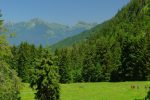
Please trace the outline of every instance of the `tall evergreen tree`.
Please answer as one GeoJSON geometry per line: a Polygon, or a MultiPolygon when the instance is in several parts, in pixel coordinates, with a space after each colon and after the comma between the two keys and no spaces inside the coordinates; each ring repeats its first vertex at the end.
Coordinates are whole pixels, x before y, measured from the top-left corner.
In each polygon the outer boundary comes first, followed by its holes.
{"type": "Polygon", "coordinates": [[[26,50],[27,50],[26,45],[27,44],[22,43],[19,48],[18,55],[19,53],[18,63],[17,61],[18,65],[18,76],[21,77],[23,82],[28,82],[29,78],[29,70],[28,72],[29,68],[29,63],[28,59],[27,55],[28,57],[26,50]]]}
{"type": "Polygon", "coordinates": [[[68,83],[72,82],[72,76],[71,72],[72,74],[71,64],[71,60],[70,53],[69,49],[62,49],[61,53],[58,57],[58,63],[56,64],[60,67],[59,68],[60,82],[63,83],[68,83]]]}
{"type": "MultiPolygon", "coordinates": [[[[8,64],[7,62],[7,58],[10,58],[12,56],[10,47],[7,42],[5,36],[0,36],[0,99],[3,100],[17,100],[21,97],[19,97],[20,84],[20,80],[17,76],[17,73],[13,70],[11,68],[8,64]]],[[[0,20],[0,32],[2,32],[2,20],[0,20]]]]}
{"type": "Polygon", "coordinates": [[[93,81],[91,82],[97,81],[96,75],[97,73],[95,72],[97,72],[94,62],[94,57],[93,59],[94,55],[93,57],[94,52],[95,51],[92,50],[88,51],[88,52],[85,57],[83,61],[83,65],[82,74],[83,80],[86,82],[90,82],[93,81]]]}
{"type": "Polygon", "coordinates": [[[59,85],[58,81],[59,83],[58,67],[55,66],[54,63],[52,55],[50,54],[48,50],[44,50],[41,55],[42,55],[40,59],[39,59],[35,62],[35,66],[33,70],[33,74],[31,80],[31,87],[37,91],[35,94],[36,96],[34,97],[38,100],[59,100],[59,94],[60,89],[59,85]]]}

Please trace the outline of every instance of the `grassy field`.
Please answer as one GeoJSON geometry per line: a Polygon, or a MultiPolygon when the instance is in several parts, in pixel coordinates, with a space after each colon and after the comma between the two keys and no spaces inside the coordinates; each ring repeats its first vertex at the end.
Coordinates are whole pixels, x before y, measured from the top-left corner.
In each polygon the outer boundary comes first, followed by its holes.
{"type": "MultiPolygon", "coordinates": [[[[121,82],[113,83],[105,82],[101,82],[99,83],[82,83],[66,84],[62,84],[61,87],[61,100],[128,100],[141,99],[145,97],[148,90],[148,87],[147,89],[144,87],[150,85],[150,82],[121,82]],[[135,88],[131,88],[131,86],[135,86],[135,88]]],[[[34,100],[34,92],[30,89],[28,84],[24,84],[24,86],[22,90],[21,91],[21,99],[24,100],[34,100]]]]}

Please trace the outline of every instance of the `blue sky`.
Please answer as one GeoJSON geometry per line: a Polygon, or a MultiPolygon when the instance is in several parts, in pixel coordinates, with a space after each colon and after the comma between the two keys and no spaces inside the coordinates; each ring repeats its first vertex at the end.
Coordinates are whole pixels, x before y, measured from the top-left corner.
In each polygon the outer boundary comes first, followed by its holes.
{"type": "Polygon", "coordinates": [[[95,22],[100,23],[108,19],[109,19],[117,13],[119,9],[120,9],[130,1],[128,0],[0,0],[0,9],[2,10],[3,18],[6,22],[9,21],[18,22],[22,21],[26,21],[35,18],[40,18],[47,21],[51,22],[55,22],[65,24],[72,25],[78,22],[78,21],[95,22]]]}

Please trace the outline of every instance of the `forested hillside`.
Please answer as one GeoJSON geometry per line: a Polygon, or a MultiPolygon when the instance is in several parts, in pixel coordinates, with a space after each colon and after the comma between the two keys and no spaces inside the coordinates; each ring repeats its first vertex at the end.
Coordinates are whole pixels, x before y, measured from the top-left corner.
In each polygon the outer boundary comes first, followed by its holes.
{"type": "MultiPolygon", "coordinates": [[[[136,4],[132,4],[130,3],[131,4],[126,5],[128,6],[127,8],[126,6],[122,8],[118,13],[118,14],[116,14],[115,18],[112,18],[111,21],[107,21],[99,25],[98,25],[90,30],[86,32],[81,33],[77,35],[70,37],[67,38],[51,46],[54,48],[60,48],[70,46],[73,44],[83,41],[85,41],[87,38],[96,33],[99,33],[99,35],[103,33],[103,32],[100,31],[105,29],[102,29],[102,27],[107,28],[105,27],[109,27],[106,23],[110,24],[111,22],[112,24],[112,20],[119,18],[121,20],[119,21],[124,21],[124,19],[130,19],[131,21],[131,16],[133,20],[133,17],[132,16],[136,17],[136,14],[134,13],[138,13],[138,10],[139,10],[142,9],[141,6],[142,8],[142,6],[137,5],[137,3],[135,2],[137,1],[133,1],[131,0],[132,2],[132,3],[136,3],[136,4]],[[128,7],[132,5],[133,5],[133,7],[129,7],[131,8],[128,7]],[[119,14],[120,12],[122,14],[119,14]],[[136,6],[136,8],[134,7],[136,6]],[[136,10],[137,10],[136,12],[135,10],[136,10]]],[[[149,8],[146,6],[145,5],[145,9],[144,7],[143,10],[143,11],[149,8]]],[[[148,11],[145,12],[149,13],[148,11]]],[[[127,24],[129,24],[128,22],[127,24]]],[[[112,27],[114,27],[113,25],[112,27]]]]}
{"type": "MultiPolygon", "coordinates": [[[[132,0],[129,4],[121,9],[112,19],[104,23],[102,26],[100,25],[92,29],[91,31],[87,32],[87,34],[90,34],[90,37],[86,38],[86,40],[82,42],[74,44],[73,46],[61,49],[56,49],[55,53],[58,57],[58,64],[60,72],[61,77],[60,82],[66,83],[67,82],[76,82],[83,81],[88,82],[93,81],[91,82],[104,81],[136,81],[149,80],[150,74],[150,65],[149,61],[150,57],[149,55],[150,37],[150,0],[132,0]]],[[[74,40],[73,36],[70,40],[74,40]]],[[[71,44],[69,39],[68,43],[71,44]]]]}

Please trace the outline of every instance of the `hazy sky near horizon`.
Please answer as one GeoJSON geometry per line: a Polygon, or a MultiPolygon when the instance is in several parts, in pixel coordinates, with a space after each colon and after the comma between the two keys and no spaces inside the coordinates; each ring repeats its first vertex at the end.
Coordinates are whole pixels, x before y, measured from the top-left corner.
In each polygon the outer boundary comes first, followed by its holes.
{"type": "Polygon", "coordinates": [[[78,22],[78,21],[95,22],[100,23],[108,19],[109,19],[117,13],[119,9],[120,9],[130,1],[131,0],[0,0],[0,8],[2,11],[3,17],[2,17],[7,23],[7,21],[11,21],[15,22],[26,21],[35,18],[39,18],[45,20],[49,22],[55,22],[65,24],[72,25],[78,22]]]}

